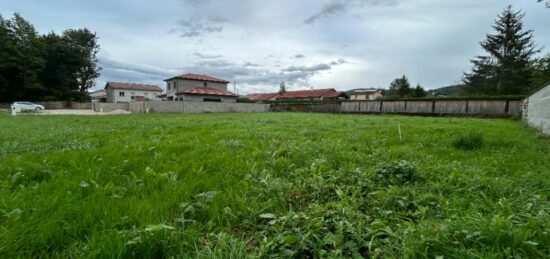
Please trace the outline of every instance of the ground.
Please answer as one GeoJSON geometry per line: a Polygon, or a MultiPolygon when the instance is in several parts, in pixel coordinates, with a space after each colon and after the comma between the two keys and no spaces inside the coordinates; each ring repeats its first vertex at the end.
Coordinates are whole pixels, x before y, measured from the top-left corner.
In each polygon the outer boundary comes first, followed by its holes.
{"type": "Polygon", "coordinates": [[[522,257],[533,258],[550,256],[550,140],[517,120],[495,119],[344,115],[293,113],[262,113],[258,114],[166,114],[91,116],[0,116],[0,257],[61,257],[84,258],[171,257],[235,258],[246,257],[439,257],[522,257]]]}

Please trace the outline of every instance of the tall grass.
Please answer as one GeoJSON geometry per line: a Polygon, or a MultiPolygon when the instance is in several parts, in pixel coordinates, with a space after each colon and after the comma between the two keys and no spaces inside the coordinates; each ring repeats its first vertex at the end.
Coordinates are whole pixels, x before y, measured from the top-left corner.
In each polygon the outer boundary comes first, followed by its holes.
{"type": "Polygon", "coordinates": [[[78,258],[177,257],[224,258],[261,257],[525,257],[549,257],[550,202],[550,140],[538,137],[536,132],[514,121],[495,119],[401,117],[397,116],[360,116],[313,114],[264,113],[260,114],[213,114],[193,115],[159,114],[100,117],[54,116],[0,116],[0,257],[69,257],[78,258]],[[449,140],[468,132],[482,132],[482,146],[474,139],[476,152],[464,152],[449,140]],[[403,140],[394,132],[398,124],[403,128],[403,140]]]}

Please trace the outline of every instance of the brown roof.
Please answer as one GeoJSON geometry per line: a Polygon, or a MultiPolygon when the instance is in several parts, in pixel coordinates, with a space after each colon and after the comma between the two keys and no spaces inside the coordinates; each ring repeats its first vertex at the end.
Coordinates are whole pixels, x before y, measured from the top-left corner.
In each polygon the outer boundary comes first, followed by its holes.
{"type": "Polygon", "coordinates": [[[291,91],[287,91],[277,96],[276,95],[276,99],[298,99],[321,98],[334,98],[338,97],[344,93],[340,92],[339,92],[332,88],[328,88],[330,89],[315,89],[309,90],[291,91]]]}
{"type": "Polygon", "coordinates": [[[151,85],[137,84],[129,83],[111,82],[107,82],[107,83],[105,87],[106,90],[109,86],[110,87],[114,89],[135,90],[148,91],[162,92],[162,90],[159,86],[155,85],[151,85]]]}
{"type": "Polygon", "coordinates": [[[186,74],[185,74],[177,76],[164,80],[165,81],[171,80],[174,79],[185,79],[201,81],[206,81],[222,83],[229,83],[229,81],[205,75],[188,73],[186,74]]]}
{"type": "Polygon", "coordinates": [[[261,101],[270,100],[280,94],[278,93],[253,93],[255,94],[250,94],[246,96],[245,97],[251,100],[256,100],[261,101]]]}
{"type": "Polygon", "coordinates": [[[223,96],[227,96],[238,97],[234,93],[216,88],[208,87],[196,87],[188,89],[187,89],[181,92],[175,94],[178,95],[187,94],[206,95],[223,96]]]}

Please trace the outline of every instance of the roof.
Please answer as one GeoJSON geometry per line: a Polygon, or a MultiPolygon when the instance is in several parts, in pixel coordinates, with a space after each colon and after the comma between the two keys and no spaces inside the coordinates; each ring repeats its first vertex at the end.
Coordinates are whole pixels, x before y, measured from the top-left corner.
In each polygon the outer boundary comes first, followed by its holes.
{"type": "Polygon", "coordinates": [[[261,101],[270,100],[276,97],[280,93],[253,93],[255,94],[250,94],[246,96],[245,97],[251,100],[256,100],[261,101]]]}
{"type": "Polygon", "coordinates": [[[310,90],[292,91],[287,91],[277,96],[276,95],[276,99],[289,99],[312,98],[335,98],[340,96],[346,93],[336,91],[336,90],[332,88],[327,88],[329,89],[314,89],[310,90]]]}
{"type": "Polygon", "coordinates": [[[162,92],[162,90],[159,86],[155,85],[151,85],[137,84],[129,83],[111,82],[107,82],[107,83],[105,87],[106,90],[109,86],[114,89],[134,90],[147,91],[162,92]]]}
{"type": "Polygon", "coordinates": [[[187,74],[180,75],[164,80],[165,81],[166,81],[174,79],[184,79],[201,81],[205,81],[223,83],[229,83],[229,81],[213,77],[207,75],[195,74],[191,73],[187,73],[187,74]]]}
{"type": "Polygon", "coordinates": [[[181,92],[176,93],[176,95],[188,94],[203,95],[225,96],[237,97],[238,95],[234,94],[234,93],[216,88],[208,87],[196,87],[188,89],[187,89],[181,92]]]}

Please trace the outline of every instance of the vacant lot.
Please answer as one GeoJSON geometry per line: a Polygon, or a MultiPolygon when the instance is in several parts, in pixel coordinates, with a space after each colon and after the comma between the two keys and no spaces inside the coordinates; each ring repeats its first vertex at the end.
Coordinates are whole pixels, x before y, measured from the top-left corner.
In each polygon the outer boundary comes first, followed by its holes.
{"type": "Polygon", "coordinates": [[[261,114],[145,115],[128,115],[100,117],[54,116],[0,116],[0,257],[30,256],[53,257],[205,257],[220,258],[254,256],[307,257],[369,256],[394,257],[546,257],[550,255],[550,140],[518,122],[509,120],[308,114],[265,113],[261,114]]]}

